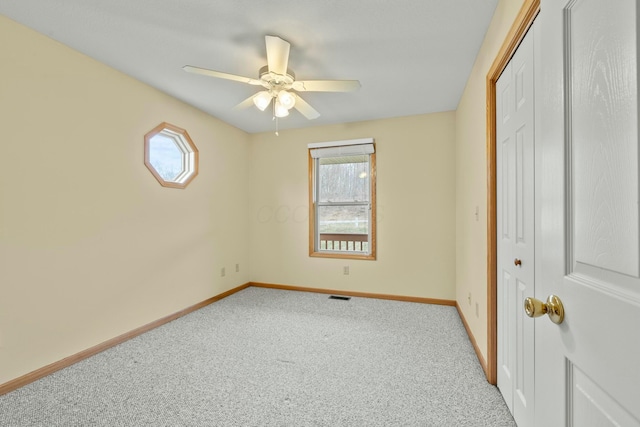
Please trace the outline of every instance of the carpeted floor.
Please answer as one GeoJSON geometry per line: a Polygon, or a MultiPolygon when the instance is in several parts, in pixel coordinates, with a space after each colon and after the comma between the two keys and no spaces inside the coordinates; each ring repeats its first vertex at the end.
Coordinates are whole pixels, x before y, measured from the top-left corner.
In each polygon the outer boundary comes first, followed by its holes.
{"type": "Polygon", "coordinates": [[[0,397],[0,426],[199,426],[516,426],[498,390],[487,382],[455,308],[442,306],[361,298],[345,301],[329,299],[328,295],[257,288],[249,288],[222,300],[6,395],[0,397]]]}

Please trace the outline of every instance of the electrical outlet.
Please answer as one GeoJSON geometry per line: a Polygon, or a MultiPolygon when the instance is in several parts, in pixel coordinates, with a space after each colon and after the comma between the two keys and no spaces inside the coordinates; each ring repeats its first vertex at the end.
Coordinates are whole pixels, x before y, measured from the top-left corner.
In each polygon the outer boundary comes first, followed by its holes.
{"type": "Polygon", "coordinates": [[[240,271],[240,264],[238,263],[235,264],[235,269],[236,273],[240,271]]]}
{"type": "Polygon", "coordinates": [[[225,267],[222,267],[221,270],[221,277],[225,277],[226,273],[225,271],[225,267]]]}
{"type": "Polygon", "coordinates": [[[468,294],[468,304],[471,305],[472,296],[470,291],[468,294]]]}
{"type": "Polygon", "coordinates": [[[343,269],[343,274],[345,275],[349,275],[350,273],[349,266],[344,266],[343,269]]]}

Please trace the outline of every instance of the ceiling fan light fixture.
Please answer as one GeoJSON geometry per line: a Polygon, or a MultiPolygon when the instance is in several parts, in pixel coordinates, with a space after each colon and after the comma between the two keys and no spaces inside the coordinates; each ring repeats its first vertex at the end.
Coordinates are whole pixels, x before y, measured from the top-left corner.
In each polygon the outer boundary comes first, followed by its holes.
{"type": "Polygon", "coordinates": [[[278,99],[276,99],[274,109],[274,115],[279,118],[285,117],[289,115],[289,111],[286,107],[282,105],[278,99]]]}
{"type": "Polygon", "coordinates": [[[297,92],[351,92],[360,89],[360,83],[356,80],[296,80],[295,74],[287,68],[289,60],[290,43],[280,37],[265,35],[267,64],[260,69],[258,79],[189,65],[183,66],[184,71],[216,78],[224,79],[261,87],[265,89],[247,98],[233,108],[240,109],[251,107],[252,102],[260,111],[265,111],[267,107],[272,106],[274,119],[288,116],[291,108],[295,108],[303,116],[310,120],[317,119],[321,115],[301,97],[297,92]]]}
{"type": "Polygon", "coordinates": [[[256,94],[253,99],[254,104],[259,110],[263,111],[268,107],[271,102],[272,98],[272,95],[267,91],[261,91],[256,94]]]}
{"type": "Polygon", "coordinates": [[[285,90],[281,90],[278,94],[277,98],[279,102],[282,106],[288,110],[294,107],[296,100],[295,95],[285,90]]]}

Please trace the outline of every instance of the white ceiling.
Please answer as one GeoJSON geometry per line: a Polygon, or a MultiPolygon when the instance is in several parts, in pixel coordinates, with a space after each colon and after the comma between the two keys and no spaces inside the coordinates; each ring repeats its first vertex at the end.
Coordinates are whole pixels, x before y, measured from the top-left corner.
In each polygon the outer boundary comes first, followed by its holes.
{"type": "Polygon", "coordinates": [[[452,110],[456,108],[498,0],[156,0],[1,0],[0,13],[190,104],[250,133],[273,130],[274,126],[269,109],[263,112],[254,107],[239,111],[231,108],[262,88],[241,83],[186,73],[181,67],[187,64],[257,78],[259,68],[266,65],[265,35],[277,35],[291,43],[289,67],[299,80],[330,79],[358,79],[363,87],[356,93],[302,93],[302,97],[322,115],[311,122],[295,111],[278,123],[281,129],[350,122],[452,110]]]}

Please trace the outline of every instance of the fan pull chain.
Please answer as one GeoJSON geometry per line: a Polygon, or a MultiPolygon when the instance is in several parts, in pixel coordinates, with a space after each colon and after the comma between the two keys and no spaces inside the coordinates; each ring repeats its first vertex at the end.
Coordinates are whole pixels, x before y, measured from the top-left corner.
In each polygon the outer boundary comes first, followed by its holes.
{"type": "Polygon", "coordinates": [[[275,134],[277,136],[279,136],[278,127],[278,118],[275,114],[275,100],[272,105],[273,105],[273,114],[272,121],[275,121],[275,129],[276,127],[275,134]]]}

